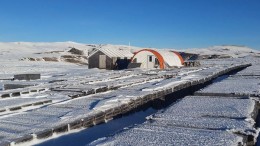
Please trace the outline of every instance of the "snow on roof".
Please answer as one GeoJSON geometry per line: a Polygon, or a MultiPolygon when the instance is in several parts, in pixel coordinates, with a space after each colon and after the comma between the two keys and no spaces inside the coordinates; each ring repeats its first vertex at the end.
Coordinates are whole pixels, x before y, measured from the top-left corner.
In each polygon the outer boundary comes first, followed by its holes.
{"type": "Polygon", "coordinates": [[[181,56],[175,52],[173,51],[168,50],[152,49],[142,49],[135,53],[134,59],[135,58],[140,58],[139,62],[146,63],[148,62],[146,61],[144,61],[146,56],[149,55],[146,53],[152,53],[158,59],[160,66],[161,70],[162,69],[169,67],[178,67],[183,66],[183,60],[181,56]],[[141,60],[143,61],[140,61],[141,60]]]}
{"type": "Polygon", "coordinates": [[[130,58],[134,55],[128,50],[121,49],[107,48],[103,48],[99,50],[101,51],[107,55],[107,56],[112,57],[118,57],[123,58],[125,57],[130,58]]]}
{"type": "Polygon", "coordinates": [[[177,56],[174,52],[163,50],[157,50],[162,56],[165,62],[166,64],[167,62],[167,65],[171,67],[176,66],[183,66],[181,60],[178,55],[177,56]]]}
{"type": "MultiPolygon", "coordinates": [[[[114,57],[119,57],[123,59],[123,58],[127,58],[129,59],[133,57],[133,53],[130,52],[130,49],[120,48],[121,47],[116,47],[109,45],[105,45],[107,46],[104,46],[98,49],[98,50],[102,52],[106,55],[111,58],[114,57]]],[[[97,51],[93,53],[94,54],[89,55],[89,57],[95,54],[97,51]]]]}

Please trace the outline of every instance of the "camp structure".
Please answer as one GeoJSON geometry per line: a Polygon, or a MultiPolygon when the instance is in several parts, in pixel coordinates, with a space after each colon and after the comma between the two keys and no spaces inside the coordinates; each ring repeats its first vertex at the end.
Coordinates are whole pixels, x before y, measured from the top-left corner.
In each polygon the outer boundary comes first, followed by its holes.
{"type": "Polygon", "coordinates": [[[161,50],[147,49],[143,49],[135,53],[131,60],[131,62],[128,67],[129,68],[134,68],[138,67],[146,69],[154,69],[152,68],[164,69],[178,67],[182,67],[184,63],[184,61],[182,57],[178,52],[169,50],[161,50]]]}
{"type": "Polygon", "coordinates": [[[98,49],[97,49],[91,53],[88,57],[88,60],[89,68],[95,68],[111,70],[115,70],[126,69],[131,60],[133,53],[129,52],[131,51],[127,49],[114,48],[112,47],[103,47],[98,49]]]}

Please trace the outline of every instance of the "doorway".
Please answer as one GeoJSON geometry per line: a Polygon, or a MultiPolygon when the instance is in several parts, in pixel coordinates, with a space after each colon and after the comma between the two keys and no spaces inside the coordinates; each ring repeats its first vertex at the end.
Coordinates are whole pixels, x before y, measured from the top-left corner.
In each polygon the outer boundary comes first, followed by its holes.
{"type": "Polygon", "coordinates": [[[99,68],[102,69],[106,69],[106,55],[99,55],[99,68]]]}

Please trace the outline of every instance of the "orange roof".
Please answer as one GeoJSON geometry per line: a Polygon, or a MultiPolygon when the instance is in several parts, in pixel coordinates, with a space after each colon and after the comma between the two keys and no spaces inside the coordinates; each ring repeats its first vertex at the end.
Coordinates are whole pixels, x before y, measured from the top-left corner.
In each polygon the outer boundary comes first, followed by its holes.
{"type": "Polygon", "coordinates": [[[182,66],[184,63],[184,61],[182,57],[178,52],[174,51],[171,51],[174,53],[178,56],[181,61],[182,66]]]}
{"type": "Polygon", "coordinates": [[[143,49],[139,51],[134,53],[135,55],[131,58],[133,59],[137,53],[138,54],[140,52],[144,51],[148,51],[154,54],[158,60],[159,61],[160,69],[164,69],[164,60],[161,54],[154,50],[150,49],[143,49]]]}
{"type": "Polygon", "coordinates": [[[174,51],[159,50],[157,51],[158,50],[148,49],[143,49],[139,51],[134,53],[134,56],[133,56],[131,61],[133,61],[134,57],[139,53],[145,51],[147,51],[155,55],[159,62],[160,69],[165,69],[165,65],[173,66],[176,61],[181,65],[185,64],[184,63],[184,61],[182,57],[178,52],[174,51]]]}

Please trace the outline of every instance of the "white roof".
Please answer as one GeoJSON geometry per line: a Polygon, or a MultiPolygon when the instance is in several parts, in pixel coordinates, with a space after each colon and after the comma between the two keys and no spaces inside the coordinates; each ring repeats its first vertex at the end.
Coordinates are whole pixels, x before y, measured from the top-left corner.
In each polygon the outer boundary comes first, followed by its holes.
{"type": "Polygon", "coordinates": [[[159,53],[160,53],[163,58],[165,62],[169,67],[178,66],[183,66],[181,61],[178,55],[173,52],[164,50],[155,50],[159,53]]]}
{"type": "MultiPolygon", "coordinates": [[[[106,55],[111,58],[114,57],[120,57],[121,59],[126,58],[130,59],[131,58],[133,57],[133,53],[129,52],[131,51],[127,49],[116,48],[110,47],[103,47],[99,49],[98,50],[102,52],[106,55]]],[[[90,55],[89,57],[96,53],[97,52],[99,51],[96,51],[96,52],[90,55]]]]}

